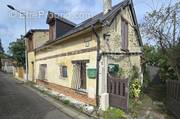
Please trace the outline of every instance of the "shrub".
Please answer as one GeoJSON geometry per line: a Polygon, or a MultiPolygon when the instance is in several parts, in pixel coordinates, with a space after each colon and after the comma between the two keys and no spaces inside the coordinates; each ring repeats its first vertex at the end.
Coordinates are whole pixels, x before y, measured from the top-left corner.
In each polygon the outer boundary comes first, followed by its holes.
{"type": "Polygon", "coordinates": [[[131,71],[130,86],[130,98],[132,98],[139,99],[141,92],[141,87],[142,87],[139,75],[138,71],[139,73],[139,69],[135,66],[134,65],[131,71]]]}
{"type": "Polygon", "coordinates": [[[70,101],[69,100],[65,100],[62,102],[66,105],[69,105],[70,103],[70,101]]]}
{"type": "Polygon", "coordinates": [[[106,119],[126,119],[125,114],[125,112],[120,109],[114,108],[109,108],[108,110],[103,113],[103,118],[106,119]]]}

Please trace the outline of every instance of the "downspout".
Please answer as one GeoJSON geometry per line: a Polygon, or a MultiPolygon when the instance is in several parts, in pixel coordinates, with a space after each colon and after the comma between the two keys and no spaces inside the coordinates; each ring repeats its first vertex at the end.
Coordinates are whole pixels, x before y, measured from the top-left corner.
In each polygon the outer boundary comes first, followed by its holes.
{"type": "Polygon", "coordinates": [[[96,76],[96,106],[99,107],[99,63],[101,59],[100,50],[100,38],[98,34],[95,30],[94,25],[92,25],[92,30],[95,35],[97,39],[97,55],[96,68],[97,69],[96,76]]]}

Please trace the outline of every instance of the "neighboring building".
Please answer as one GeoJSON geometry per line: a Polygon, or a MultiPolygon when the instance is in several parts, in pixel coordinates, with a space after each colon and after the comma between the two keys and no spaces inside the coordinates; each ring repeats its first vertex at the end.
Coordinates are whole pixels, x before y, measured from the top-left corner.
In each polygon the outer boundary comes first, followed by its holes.
{"type": "Polygon", "coordinates": [[[7,73],[12,73],[13,75],[14,69],[13,60],[9,58],[3,58],[2,60],[1,58],[2,70],[3,71],[7,73]]]}
{"type": "Polygon", "coordinates": [[[47,29],[33,29],[29,31],[25,36],[25,37],[27,41],[28,47],[27,45],[28,63],[28,79],[29,81],[33,81],[35,82],[34,74],[35,70],[34,64],[35,60],[35,54],[34,49],[35,49],[43,45],[43,44],[49,40],[49,30],[47,29]]]}
{"type": "Polygon", "coordinates": [[[112,2],[111,0],[104,0],[104,11],[101,13],[77,25],[64,18],[59,17],[50,11],[47,18],[47,24],[49,24],[49,40],[42,46],[38,48],[35,48],[34,66],[35,70],[34,79],[36,79],[37,83],[48,87],[48,88],[59,92],[83,102],[94,105],[98,105],[104,110],[111,106],[118,106],[121,102],[120,98],[121,98],[120,94],[122,89],[122,95],[127,97],[128,93],[127,87],[128,85],[124,83],[113,83],[109,84],[108,81],[110,70],[117,66],[125,71],[124,78],[129,78],[129,73],[133,66],[139,67],[139,73],[142,79],[141,66],[142,42],[134,9],[133,4],[131,0],[126,0],[118,4],[113,7],[111,6],[112,2]],[[117,105],[112,104],[113,99],[115,103],[118,99],[117,105]],[[108,89],[113,89],[114,90],[109,92],[108,89]],[[109,96],[113,91],[114,95],[109,96]]]}

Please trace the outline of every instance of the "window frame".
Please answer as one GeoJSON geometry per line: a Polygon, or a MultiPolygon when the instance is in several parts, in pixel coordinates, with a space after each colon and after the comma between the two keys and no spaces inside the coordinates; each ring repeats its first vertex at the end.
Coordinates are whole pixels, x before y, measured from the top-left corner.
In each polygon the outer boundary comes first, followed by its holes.
{"type": "Polygon", "coordinates": [[[59,75],[60,79],[63,78],[68,78],[68,67],[65,65],[60,65],[59,68],[59,75]],[[66,73],[65,74],[65,72],[66,72],[66,73]]]}

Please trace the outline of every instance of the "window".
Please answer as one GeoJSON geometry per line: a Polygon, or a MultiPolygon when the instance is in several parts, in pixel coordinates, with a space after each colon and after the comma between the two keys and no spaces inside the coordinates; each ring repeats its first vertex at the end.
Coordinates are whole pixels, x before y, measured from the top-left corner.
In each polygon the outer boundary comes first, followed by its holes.
{"type": "Polygon", "coordinates": [[[128,25],[127,21],[125,21],[122,17],[121,24],[121,48],[124,50],[128,50],[128,25]]]}
{"type": "Polygon", "coordinates": [[[47,74],[47,64],[40,64],[39,69],[39,73],[38,78],[42,80],[43,80],[47,79],[46,74],[47,76],[46,72],[47,74]]]}
{"type": "Polygon", "coordinates": [[[86,47],[90,47],[90,44],[91,38],[87,38],[84,40],[85,46],[86,47]]]}
{"type": "Polygon", "coordinates": [[[63,77],[65,78],[68,77],[67,70],[67,66],[61,65],[60,68],[60,78],[63,77]]]}

